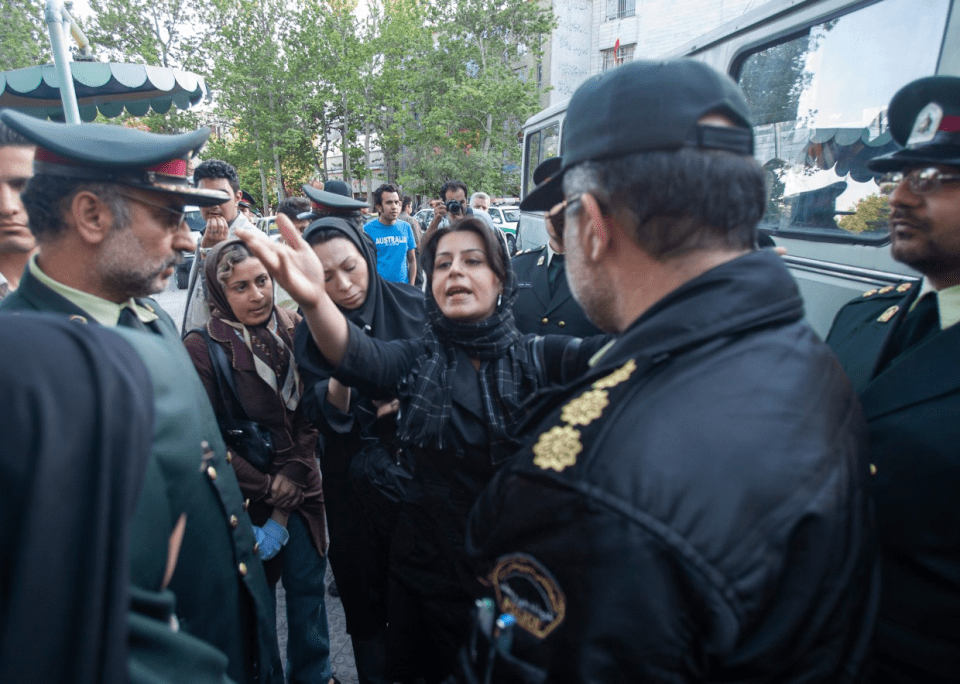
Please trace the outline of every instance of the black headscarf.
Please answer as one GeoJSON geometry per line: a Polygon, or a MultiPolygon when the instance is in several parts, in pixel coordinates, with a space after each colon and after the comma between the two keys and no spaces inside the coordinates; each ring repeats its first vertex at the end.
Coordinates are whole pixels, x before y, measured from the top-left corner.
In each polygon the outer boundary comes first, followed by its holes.
{"type": "MultiPolygon", "coordinates": [[[[478,322],[458,322],[445,317],[434,299],[431,286],[427,288],[426,299],[430,327],[425,339],[428,353],[414,371],[404,381],[401,393],[409,397],[409,405],[401,412],[399,434],[402,440],[423,446],[440,449],[444,448],[443,433],[452,408],[452,381],[456,374],[458,347],[468,356],[488,363],[480,369],[479,377],[490,428],[491,448],[494,454],[509,455],[519,443],[512,433],[525,414],[523,402],[539,388],[540,378],[536,362],[530,355],[526,346],[516,344],[522,337],[514,325],[513,304],[517,294],[517,282],[505,241],[497,239],[506,270],[502,294],[492,315],[478,322]]],[[[433,239],[438,242],[449,229],[440,229],[433,239]]],[[[478,222],[482,230],[488,229],[478,222]]]]}
{"type": "Polygon", "coordinates": [[[127,648],[129,593],[128,523],[132,519],[149,456],[153,426],[153,403],[150,377],[131,346],[111,331],[47,315],[0,316],[0,485],[0,516],[7,530],[0,568],[0,682],[90,683],[127,681],[127,648]]]}
{"type": "Polygon", "coordinates": [[[418,337],[423,334],[427,322],[423,292],[407,284],[388,281],[381,277],[377,270],[377,258],[375,246],[369,236],[349,218],[325,217],[310,224],[303,235],[308,240],[314,231],[334,232],[347,239],[356,247],[366,262],[369,278],[366,298],[363,304],[355,309],[340,309],[346,318],[373,337],[380,340],[407,339],[418,337]]]}

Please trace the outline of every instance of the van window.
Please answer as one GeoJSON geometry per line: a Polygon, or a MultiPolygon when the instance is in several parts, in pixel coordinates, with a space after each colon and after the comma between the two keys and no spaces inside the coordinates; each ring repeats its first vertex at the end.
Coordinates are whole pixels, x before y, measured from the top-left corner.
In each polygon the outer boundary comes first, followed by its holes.
{"type": "Polygon", "coordinates": [[[523,195],[525,196],[534,188],[533,177],[533,172],[540,163],[549,158],[559,155],[560,133],[559,122],[554,122],[527,135],[526,144],[527,175],[524,179],[523,195]]]}
{"type": "Polygon", "coordinates": [[[896,150],[887,126],[886,109],[893,94],[908,82],[935,73],[950,7],[950,0],[884,0],[814,26],[797,35],[747,54],[739,63],[738,80],[752,106],[755,129],[755,155],[766,172],[769,197],[762,228],[793,237],[828,241],[881,242],[888,238],[887,204],[866,164],[870,158],[896,150]]]}

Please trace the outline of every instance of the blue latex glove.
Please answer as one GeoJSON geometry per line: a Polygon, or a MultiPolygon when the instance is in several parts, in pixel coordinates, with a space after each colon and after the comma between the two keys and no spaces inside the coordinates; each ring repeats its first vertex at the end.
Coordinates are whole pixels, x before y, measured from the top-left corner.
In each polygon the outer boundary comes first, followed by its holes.
{"type": "Polygon", "coordinates": [[[266,522],[261,528],[254,527],[255,533],[258,537],[259,550],[259,554],[262,560],[268,560],[276,556],[289,539],[289,534],[286,528],[271,519],[266,522]],[[262,540],[257,533],[258,529],[262,536],[262,540]]]}

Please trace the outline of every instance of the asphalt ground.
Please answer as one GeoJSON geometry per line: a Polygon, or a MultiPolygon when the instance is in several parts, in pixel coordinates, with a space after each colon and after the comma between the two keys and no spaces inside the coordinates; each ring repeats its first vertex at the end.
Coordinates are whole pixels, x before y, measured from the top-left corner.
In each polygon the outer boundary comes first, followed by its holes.
{"type": "MultiPolygon", "coordinates": [[[[351,642],[347,633],[344,611],[340,599],[330,596],[328,592],[325,598],[330,637],[330,649],[333,673],[342,684],[357,684],[358,682],[351,642]]],[[[175,279],[171,278],[166,289],[153,297],[180,327],[182,322],[184,309],[186,302],[186,290],[176,289],[175,279]]],[[[286,646],[288,631],[285,608],[285,598],[281,583],[277,588],[277,627],[280,650],[286,667],[286,646]]],[[[325,586],[329,586],[334,578],[328,564],[325,586]]]]}

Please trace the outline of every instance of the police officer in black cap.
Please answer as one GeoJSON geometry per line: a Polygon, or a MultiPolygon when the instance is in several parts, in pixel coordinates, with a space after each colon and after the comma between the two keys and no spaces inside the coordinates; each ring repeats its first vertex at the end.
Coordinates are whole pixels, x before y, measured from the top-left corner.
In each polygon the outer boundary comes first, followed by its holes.
{"type": "Polygon", "coordinates": [[[528,197],[527,207],[548,210],[559,185],[565,200],[550,215],[562,221],[570,288],[593,323],[618,337],[594,358],[592,369],[532,411],[530,439],[482,493],[468,519],[467,548],[502,618],[489,649],[492,618],[477,621],[485,643],[463,651],[474,681],[627,682],[854,682],[862,676],[873,628],[879,573],[866,493],[865,428],[856,399],[833,355],[804,322],[800,293],[778,254],[756,248],[756,230],[767,201],[762,170],[754,158],[749,106],[732,79],[695,60],[636,61],[587,80],[570,99],[564,133],[562,167],[528,197]]]}
{"type": "MultiPolygon", "coordinates": [[[[67,316],[78,324],[99,325],[117,330],[136,348],[152,377],[156,419],[148,479],[138,504],[132,531],[131,583],[150,592],[147,601],[156,600],[167,584],[176,596],[178,627],[221,650],[228,658],[228,675],[236,682],[280,683],[283,677],[276,640],[275,616],[262,565],[254,550],[253,531],[211,407],[172,320],[149,296],[163,289],[183,251],[194,245],[183,217],[185,204],[214,205],[226,201],[226,193],[189,187],[186,180],[187,162],[207,140],[209,128],[175,136],[157,135],[119,126],[56,124],[9,111],[0,114],[3,122],[37,145],[34,175],[21,195],[41,251],[30,260],[18,290],[2,302],[1,311],[47,311],[67,316]]],[[[190,673],[183,673],[179,681],[193,681],[190,673]]],[[[69,425],[64,425],[64,439],[70,439],[69,425]]]]}
{"type": "Polygon", "coordinates": [[[889,108],[890,132],[902,149],[867,162],[870,169],[887,175],[880,179],[881,189],[889,198],[892,257],[920,272],[924,278],[868,291],[841,309],[827,339],[839,357],[861,399],[871,429],[871,467],[881,548],[883,590],[875,642],[876,682],[954,682],[960,675],[960,507],[956,506],[960,482],[960,226],[960,77],[938,76],[913,81],[894,95],[889,108]]]}
{"type": "MultiPolygon", "coordinates": [[[[545,223],[549,237],[548,243],[541,247],[523,251],[512,257],[512,263],[518,282],[518,292],[513,308],[514,318],[517,329],[523,334],[559,334],[584,337],[600,334],[600,330],[588,319],[580,306],[572,296],[564,267],[564,252],[561,235],[555,230],[549,217],[545,217],[545,223]]],[[[562,161],[560,157],[553,157],[541,163],[534,171],[533,180],[538,186],[559,171],[562,161]]],[[[556,193],[548,201],[555,205],[563,201],[562,193],[558,187],[556,193]]],[[[521,202],[521,209],[529,208],[521,202]]]]}

